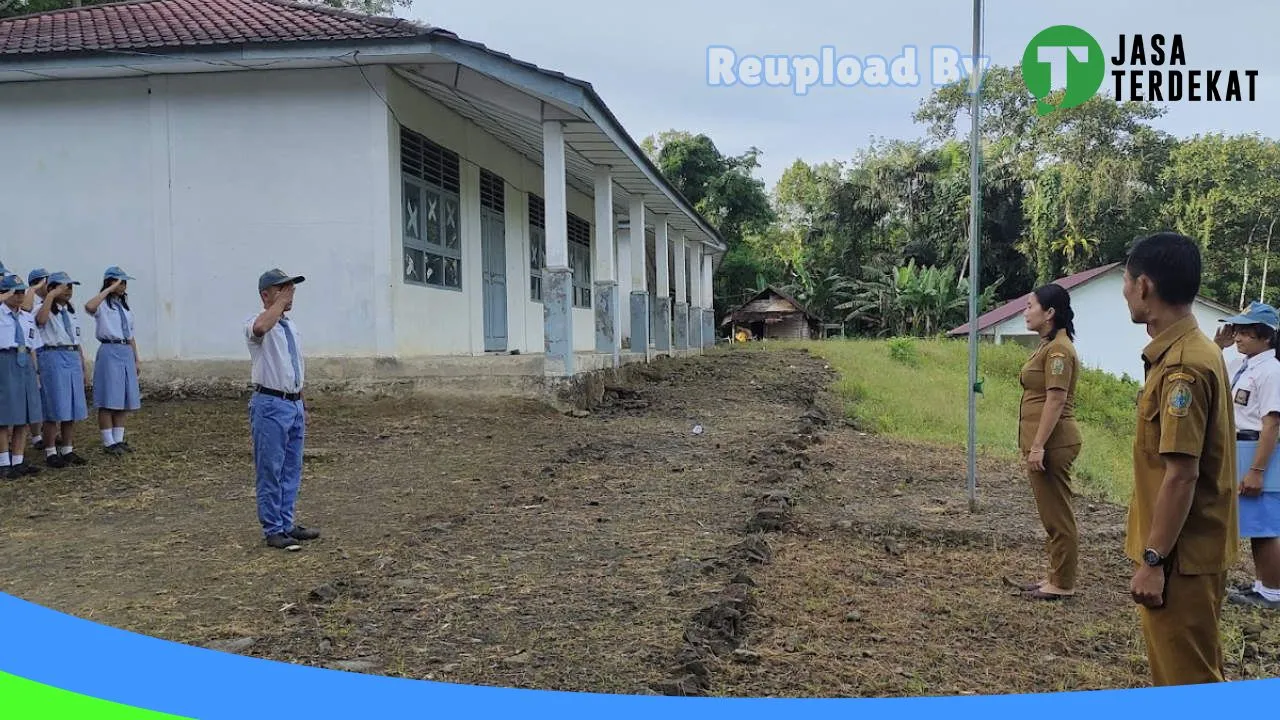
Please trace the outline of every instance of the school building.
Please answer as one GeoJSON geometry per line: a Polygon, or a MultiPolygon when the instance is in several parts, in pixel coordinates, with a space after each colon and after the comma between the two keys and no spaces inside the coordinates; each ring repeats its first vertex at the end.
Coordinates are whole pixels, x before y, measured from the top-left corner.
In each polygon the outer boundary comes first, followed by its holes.
{"type": "Polygon", "coordinates": [[[292,314],[302,329],[311,378],[342,378],[360,374],[509,373],[561,377],[667,354],[695,353],[714,342],[711,279],[726,247],[716,230],[665,180],[587,82],[534,66],[443,30],[393,18],[375,18],[274,0],[141,0],[0,20],[0,193],[4,206],[0,262],[23,277],[34,266],[65,270],[83,283],[76,296],[81,303],[99,289],[103,268],[118,264],[137,279],[129,284],[145,378],[213,373],[248,380],[243,321],[261,309],[255,280],[271,266],[306,276],[292,314]]]}

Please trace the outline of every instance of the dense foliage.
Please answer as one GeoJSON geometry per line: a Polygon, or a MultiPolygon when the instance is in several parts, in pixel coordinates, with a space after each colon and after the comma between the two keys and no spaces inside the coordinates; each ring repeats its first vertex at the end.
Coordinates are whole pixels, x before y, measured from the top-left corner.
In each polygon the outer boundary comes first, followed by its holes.
{"type": "MultiPolygon", "coordinates": [[[[1081,106],[1038,117],[1017,68],[994,67],[984,81],[981,124],[981,286],[983,308],[1025,294],[1037,285],[1073,272],[1122,259],[1134,238],[1163,228],[1194,236],[1205,252],[1205,295],[1233,307],[1264,295],[1272,300],[1271,248],[1280,218],[1280,142],[1256,135],[1175,138],[1151,125],[1165,111],[1144,103],[1118,103],[1102,95],[1081,106]]],[[[912,119],[925,130],[917,140],[876,141],[847,160],[810,164],[797,160],[769,192],[751,176],[761,152],[754,148],[740,157],[723,156],[709,137],[671,131],[645,143],[662,170],[719,226],[731,249],[715,284],[716,308],[722,314],[767,283],[779,284],[829,322],[845,323],[847,332],[880,336],[937,334],[966,321],[969,274],[969,99],[963,84],[941,88],[923,101],[912,119]]]]}

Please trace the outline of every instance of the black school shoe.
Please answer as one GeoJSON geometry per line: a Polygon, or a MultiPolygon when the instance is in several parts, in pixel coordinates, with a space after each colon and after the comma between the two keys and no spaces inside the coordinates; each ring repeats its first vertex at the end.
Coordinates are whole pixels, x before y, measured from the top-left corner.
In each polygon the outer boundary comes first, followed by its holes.
{"type": "Polygon", "coordinates": [[[320,531],[306,528],[300,525],[295,525],[293,529],[286,534],[292,538],[299,541],[312,540],[316,539],[320,537],[320,531]]]}
{"type": "Polygon", "coordinates": [[[63,456],[56,454],[46,455],[45,460],[47,466],[56,469],[61,469],[67,467],[69,463],[63,456]]]}
{"type": "Polygon", "coordinates": [[[41,471],[38,467],[31,465],[25,461],[19,465],[11,465],[8,469],[7,478],[11,480],[16,480],[24,477],[38,475],[41,471]]]}
{"type": "Polygon", "coordinates": [[[301,549],[301,545],[294,539],[285,534],[274,534],[266,537],[265,542],[269,547],[291,551],[297,551],[301,549]]]}

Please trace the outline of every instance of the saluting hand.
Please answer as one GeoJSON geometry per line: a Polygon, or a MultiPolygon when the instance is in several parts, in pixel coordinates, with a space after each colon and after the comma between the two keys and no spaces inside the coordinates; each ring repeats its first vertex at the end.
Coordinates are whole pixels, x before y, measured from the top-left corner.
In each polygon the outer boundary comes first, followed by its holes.
{"type": "Polygon", "coordinates": [[[1152,567],[1144,564],[1137,569],[1131,580],[1130,588],[1131,596],[1135,603],[1154,609],[1162,606],[1165,586],[1165,577],[1163,567],[1152,567]]]}
{"type": "Polygon", "coordinates": [[[1227,324],[1223,324],[1215,334],[1214,341],[1221,349],[1226,349],[1234,344],[1234,326],[1227,324]]]}

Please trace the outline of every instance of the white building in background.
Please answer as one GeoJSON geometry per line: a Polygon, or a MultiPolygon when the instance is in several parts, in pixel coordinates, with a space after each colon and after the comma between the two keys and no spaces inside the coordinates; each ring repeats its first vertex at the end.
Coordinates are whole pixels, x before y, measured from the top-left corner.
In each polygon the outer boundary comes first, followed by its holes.
{"type": "MultiPolygon", "coordinates": [[[[1132,324],[1123,297],[1123,263],[1114,263],[1082,272],[1054,281],[1070,292],[1076,332],[1075,345],[1082,364],[1087,367],[1102,370],[1118,377],[1126,376],[1141,383],[1145,375],[1141,352],[1150,341],[1145,325],[1132,324]]],[[[1039,342],[1038,336],[1026,329],[1023,317],[1026,299],[1019,297],[978,317],[979,337],[998,343],[1011,341],[1033,346],[1039,342]]],[[[1192,307],[1201,328],[1211,339],[1219,328],[1221,320],[1239,314],[1228,307],[1199,296],[1192,307]]],[[[950,331],[949,336],[967,336],[970,328],[967,323],[950,331]]],[[[1228,362],[1238,354],[1230,347],[1225,356],[1228,362]]]]}
{"type": "Polygon", "coordinates": [[[63,269],[82,282],[80,301],[97,291],[103,269],[118,264],[137,279],[129,287],[144,364],[184,372],[240,372],[247,359],[240,323],[259,307],[255,279],[271,266],[307,276],[294,310],[318,375],[343,375],[356,359],[370,367],[428,365],[433,358],[518,353],[546,358],[534,371],[558,377],[712,343],[711,278],[726,244],[661,175],[587,83],[535,67],[433,27],[264,0],[204,0],[196,5],[178,0],[152,0],[54,12],[0,21],[0,198],[4,206],[0,262],[23,277],[34,266],[63,269]]]}

